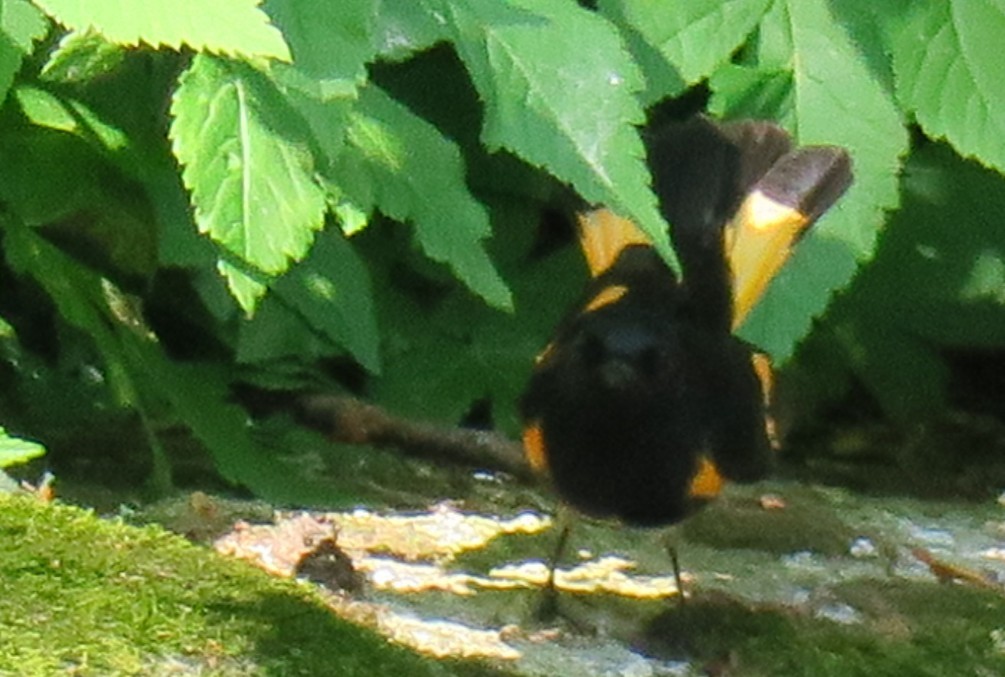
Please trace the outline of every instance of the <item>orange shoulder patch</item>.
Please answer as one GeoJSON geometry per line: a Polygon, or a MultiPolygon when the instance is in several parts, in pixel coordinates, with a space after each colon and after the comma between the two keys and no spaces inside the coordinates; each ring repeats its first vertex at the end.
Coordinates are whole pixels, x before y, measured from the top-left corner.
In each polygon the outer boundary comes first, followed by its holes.
{"type": "Polygon", "coordinates": [[[595,311],[605,306],[615,303],[623,297],[630,289],[624,285],[610,285],[601,289],[585,306],[583,310],[584,313],[595,311]]]}
{"type": "Polygon", "coordinates": [[[581,248],[586,258],[591,275],[598,276],[611,267],[625,247],[635,244],[651,245],[651,240],[631,221],[621,217],[606,208],[601,208],[578,214],[578,231],[581,248]]]}

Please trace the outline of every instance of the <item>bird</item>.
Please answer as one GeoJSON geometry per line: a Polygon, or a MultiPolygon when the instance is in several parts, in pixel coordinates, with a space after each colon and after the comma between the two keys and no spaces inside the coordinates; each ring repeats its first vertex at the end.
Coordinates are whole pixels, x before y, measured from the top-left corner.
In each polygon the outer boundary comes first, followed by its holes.
{"type": "MultiPolygon", "coordinates": [[[[645,528],[675,524],[717,496],[726,481],[751,482],[767,476],[774,457],[766,423],[765,388],[756,365],[765,358],[735,333],[782,267],[799,238],[852,184],[852,162],[846,150],[835,146],[794,147],[787,132],[765,120],[717,123],[702,115],[688,120],[661,125],[646,135],[647,159],[662,215],[671,226],[671,241],[680,262],[680,276],[667,265],[638,226],[604,207],[584,208],[577,217],[577,234],[591,275],[583,294],[559,323],[548,345],[538,354],[520,403],[526,459],[567,504],[585,515],[645,528]]],[[[568,534],[559,538],[559,552],[568,534]]]]}

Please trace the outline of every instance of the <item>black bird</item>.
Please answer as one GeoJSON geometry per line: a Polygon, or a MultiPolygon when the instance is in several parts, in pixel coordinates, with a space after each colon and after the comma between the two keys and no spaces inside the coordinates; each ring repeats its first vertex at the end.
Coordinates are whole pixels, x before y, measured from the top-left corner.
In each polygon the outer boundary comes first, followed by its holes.
{"type": "Polygon", "coordinates": [[[784,262],[794,241],[851,185],[851,162],[844,149],[822,146],[791,150],[789,136],[774,124],[750,121],[719,125],[700,117],[665,127],[648,139],[648,160],[663,215],[672,226],[672,241],[681,262],[682,278],[676,277],[634,225],[603,208],[587,212],[579,217],[580,242],[593,276],[583,297],[560,324],[550,344],[540,354],[521,402],[525,449],[532,466],[547,474],[561,497],[584,514],[646,527],[675,523],[718,494],[724,480],[747,482],[762,478],[772,465],[762,386],[752,362],[755,351],[733,333],[784,262]]]}

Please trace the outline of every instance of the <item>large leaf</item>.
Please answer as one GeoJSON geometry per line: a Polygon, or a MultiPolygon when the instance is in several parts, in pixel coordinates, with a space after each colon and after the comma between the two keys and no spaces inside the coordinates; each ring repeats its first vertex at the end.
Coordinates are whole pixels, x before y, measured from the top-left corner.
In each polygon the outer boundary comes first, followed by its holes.
{"type": "Polygon", "coordinates": [[[318,336],[347,349],[359,363],[372,372],[379,372],[378,335],[368,270],[350,244],[338,231],[328,231],[320,236],[308,258],[274,283],[272,295],[264,301],[259,313],[242,327],[238,345],[238,359],[244,361],[262,361],[291,356],[307,357],[324,355],[318,336]],[[280,306],[288,312],[278,311],[280,306]]]}
{"type": "MultiPolygon", "coordinates": [[[[691,85],[708,76],[719,66],[728,61],[731,56],[746,40],[770,4],[771,0],[673,0],[657,3],[646,0],[606,0],[600,3],[601,11],[640,36],[650,48],[662,57],[661,65],[663,69],[672,69],[679,77],[682,85],[691,85]]],[[[663,96],[677,93],[678,90],[663,92],[663,96]]],[[[660,76],[646,71],[649,79],[660,76]]]]}
{"type": "Polygon", "coordinates": [[[58,0],[40,0],[36,3],[60,23],[71,29],[81,31],[92,29],[113,42],[133,46],[143,43],[156,47],[165,46],[178,50],[184,45],[196,50],[224,54],[265,57],[289,60],[289,51],[279,31],[269,24],[267,15],[258,7],[259,0],[216,0],[209,2],[197,0],[58,0]]]}
{"type": "Polygon", "coordinates": [[[371,60],[377,51],[372,36],[376,15],[375,0],[340,0],[336,3],[325,0],[268,0],[263,7],[282,31],[291,49],[295,68],[305,76],[304,83],[322,99],[334,95],[342,95],[366,80],[366,63],[371,60]]]}
{"type": "Polygon", "coordinates": [[[483,240],[492,232],[485,209],[470,193],[465,183],[463,163],[457,146],[430,124],[392,99],[375,85],[361,89],[358,105],[349,115],[346,149],[335,162],[330,178],[357,204],[377,207],[385,214],[398,220],[414,222],[418,242],[428,257],[449,265],[458,278],[493,305],[503,308],[512,307],[510,293],[485,251],[483,240]]]}
{"type": "Polygon", "coordinates": [[[658,210],[644,162],[644,150],[635,126],[642,123],[645,116],[635,95],[644,85],[641,75],[626,51],[613,25],[593,13],[563,0],[521,0],[504,4],[489,0],[427,0],[427,4],[450,23],[456,47],[486,107],[482,139],[489,148],[507,148],[533,165],[543,167],[557,177],[572,184],[587,201],[601,203],[634,220],[649,235],[662,255],[676,266],[676,259],[670,248],[666,226],[658,210]]]}
{"type": "Polygon", "coordinates": [[[800,144],[835,144],[846,148],[853,156],[855,183],[835,207],[808,236],[741,329],[743,336],[782,361],[789,357],[797,340],[807,332],[812,318],[822,312],[834,291],[847,284],[861,262],[871,255],[885,211],[897,206],[899,160],[908,148],[908,137],[890,95],[873,75],[841,23],[834,19],[825,0],[793,0],[776,4],[762,22],[756,56],[749,64],[725,67],[710,80],[715,93],[711,107],[719,113],[781,118],[800,144]]]}
{"type": "Polygon", "coordinates": [[[43,14],[26,0],[5,0],[0,6],[0,104],[2,104],[24,57],[31,53],[34,41],[38,40],[45,36],[49,26],[43,14]]]}
{"type": "Polygon", "coordinates": [[[1005,31],[1005,2],[1001,0],[932,0],[928,2],[909,3],[905,9],[910,16],[892,42],[898,96],[906,108],[913,113],[927,134],[935,138],[946,138],[965,156],[972,157],[1005,172],[1005,59],[1001,53],[1005,31]]]}
{"type": "Polygon", "coordinates": [[[184,75],[171,104],[173,118],[170,133],[175,154],[183,166],[183,181],[191,192],[198,228],[223,247],[237,261],[221,260],[220,267],[245,310],[250,313],[260,291],[241,264],[269,275],[277,275],[306,254],[316,231],[322,227],[326,208],[324,192],[314,180],[312,159],[306,142],[308,133],[268,80],[249,66],[198,55],[184,75]]]}

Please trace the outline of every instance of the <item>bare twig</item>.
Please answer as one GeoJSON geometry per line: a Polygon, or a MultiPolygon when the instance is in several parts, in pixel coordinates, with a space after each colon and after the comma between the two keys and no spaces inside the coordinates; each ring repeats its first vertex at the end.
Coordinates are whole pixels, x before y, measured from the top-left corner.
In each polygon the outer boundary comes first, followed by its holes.
{"type": "Polygon", "coordinates": [[[497,433],[489,431],[443,426],[396,417],[380,407],[349,396],[316,394],[299,398],[296,410],[297,417],[303,424],[320,431],[338,441],[354,444],[366,444],[379,447],[392,447],[404,453],[438,461],[443,461],[506,472],[524,481],[533,481],[535,476],[523,454],[521,445],[497,433]]]}

